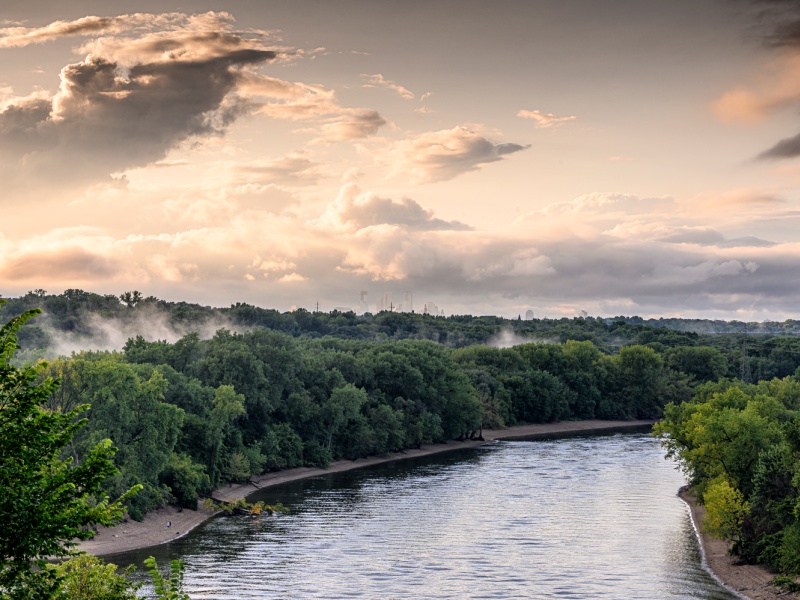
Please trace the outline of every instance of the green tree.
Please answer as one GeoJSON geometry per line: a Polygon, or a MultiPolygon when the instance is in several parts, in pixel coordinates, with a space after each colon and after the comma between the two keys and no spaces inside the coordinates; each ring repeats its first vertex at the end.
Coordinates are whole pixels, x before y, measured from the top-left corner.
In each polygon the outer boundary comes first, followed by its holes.
{"type": "Polygon", "coordinates": [[[190,600],[190,596],[183,591],[183,583],[185,570],[183,560],[172,560],[168,577],[164,577],[161,573],[154,557],[150,556],[143,563],[150,568],[149,573],[153,581],[155,591],[159,600],[190,600]]]}
{"type": "Polygon", "coordinates": [[[366,403],[368,399],[365,391],[356,387],[352,384],[347,384],[333,390],[328,400],[321,409],[326,436],[325,443],[326,448],[330,451],[335,437],[346,425],[358,415],[362,405],[366,403]]]}
{"type": "Polygon", "coordinates": [[[169,494],[158,483],[159,475],[165,468],[176,445],[184,417],[184,410],[162,401],[168,384],[163,374],[148,365],[132,365],[125,362],[122,354],[94,353],[83,352],[69,361],[79,376],[72,381],[80,381],[79,396],[91,405],[87,426],[76,433],[74,441],[78,459],[82,457],[101,440],[108,438],[113,439],[118,450],[114,460],[121,473],[107,483],[106,488],[111,495],[119,494],[133,485],[140,483],[144,485],[142,492],[126,503],[127,514],[140,521],[146,512],[163,505],[169,494]]]}
{"type": "Polygon", "coordinates": [[[59,598],[71,600],[137,600],[136,592],[141,586],[130,581],[125,575],[134,570],[133,565],[125,569],[123,575],[117,574],[118,567],[111,563],[106,563],[97,557],[86,554],[80,554],[53,567],[61,582],[59,598]]]}
{"type": "Polygon", "coordinates": [[[45,409],[48,399],[57,389],[57,380],[40,378],[41,366],[18,368],[10,363],[18,347],[16,334],[24,323],[40,311],[34,308],[11,320],[0,329],[0,490],[0,564],[0,593],[7,598],[52,598],[59,587],[60,577],[54,570],[46,568],[46,558],[73,555],[76,541],[90,538],[94,534],[90,527],[96,524],[110,525],[122,518],[123,501],[138,491],[138,487],[132,488],[113,502],[101,494],[103,482],[117,472],[112,461],[115,450],[108,438],[95,445],[79,465],[71,458],[62,458],[62,450],[86,421],[77,417],[88,407],[83,404],[66,413],[45,409]]]}
{"type": "Polygon", "coordinates": [[[234,425],[235,420],[245,415],[244,398],[241,394],[237,394],[232,385],[221,385],[214,392],[213,406],[208,421],[208,439],[207,444],[209,455],[208,464],[211,471],[211,485],[218,485],[221,481],[224,473],[228,467],[229,459],[226,452],[241,450],[241,440],[234,425]]]}
{"type": "Polygon", "coordinates": [[[711,482],[704,496],[706,515],[701,524],[702,531],[716,538],[739,541],[742,535],[742,526],[749,511],[749,503],[745,501],[741,492],[730,484],[724,476],[720,476],[711,482]]]}

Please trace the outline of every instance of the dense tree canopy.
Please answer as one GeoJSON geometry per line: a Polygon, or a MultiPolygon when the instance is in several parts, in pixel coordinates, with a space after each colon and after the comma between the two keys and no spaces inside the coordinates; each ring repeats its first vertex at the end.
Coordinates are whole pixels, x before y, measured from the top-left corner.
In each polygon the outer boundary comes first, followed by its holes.
{"type": "Polygon", "coordinates": [[[703,526],[710,534],[730,540],[733,551],[747,561],[765,563],[790,575],[800,575],[800,415],[800,383],[794,376],[780,380],[765,381],[748,385],[741,382],[725,380],[699,387],[693,401],[667,405],[663,419],[655,427],[670,456],[675,457],[688,476],[700,502],[706,505],[707,516],[703,526]]]}

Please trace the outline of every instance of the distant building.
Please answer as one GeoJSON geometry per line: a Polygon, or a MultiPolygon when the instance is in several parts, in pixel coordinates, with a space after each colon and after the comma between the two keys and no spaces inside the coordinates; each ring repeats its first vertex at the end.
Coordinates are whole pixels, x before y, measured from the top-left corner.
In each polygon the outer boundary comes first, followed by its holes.
{"type": "Polygon", "coordinates": [[[392,301],[392,297],[390,292],[385,292],[382,297],[378,300],[377,305],[377,312],[388,311],[394,311],[394,307],[392,301]]]}
{"type": "Polygon", "coordinates": [[[404,293],[404,297],[403,301],[398,308],[398,311],[403,312],[413,312],[413,296],[411,291],[407,291],[404,293]]]}
{"type": "Polygon", "coordinates": [[[443,315],[443,311],[440,311],[440,309],[434,302],[426,302],[424,305],[423,314],[429,314],[435,316],[439,316],[441,312],[443,315]]]}
{"type": "Polygon", "coordinates": [[[525,319],[528,320],[533,320],[534,318],[534,314],[533,310],[529,309],[528,309],[525,314],[525,319]]]}
{"type": "Polygon", "coordinates": [[[369,311],[368,300],[367,302],[368,295],[368,291],[360,291],[360,299],[358,311],[361,314],[365,313],[369,311]]]}
{"type": "Polygon", "coordinates": [[[579,314],[580,314],[580,317],[585,319],[589,316],[587,311],[585,310],[581,310],[579,314]]]}

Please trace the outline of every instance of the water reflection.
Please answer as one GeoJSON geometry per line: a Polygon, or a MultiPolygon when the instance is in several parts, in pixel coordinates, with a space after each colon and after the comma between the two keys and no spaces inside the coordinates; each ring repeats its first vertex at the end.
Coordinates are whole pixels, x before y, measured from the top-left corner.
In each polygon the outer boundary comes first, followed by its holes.
{"type": "Polygon", "coordinates": [[[480,448],[306,480],[263,491],[258,499],[286,504],[291,513],[269,518],[230,517],[215,519],[183,538],[163,547],[116,557],[117,562],[138,562],[151,553],[163,564],[179,556],[187,561],[187,587],[193,598],[558,598],[668,599],[687,598],[719,600],[735,598],[701,569],[698,545],[685,508],[675,494],[683,479],[664,458],[656,442],[644,434],[526,442],[503,442],[480,448]]]}

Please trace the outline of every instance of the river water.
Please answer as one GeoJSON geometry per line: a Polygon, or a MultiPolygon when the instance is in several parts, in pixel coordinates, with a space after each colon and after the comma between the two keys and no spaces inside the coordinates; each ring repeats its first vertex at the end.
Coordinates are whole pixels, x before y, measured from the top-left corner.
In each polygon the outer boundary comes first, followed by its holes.
{"type": "Polygon", "coordinates": [[[412,599],[471,598],[678,599],[734,599],[701,566],[700,550],[685,505],[675,496],[684,479],[653,439],[642,433],[539,441],[499,442],[486,446],[295,482],[259,492],[268,503],[282,502],[291,512],[266,518],[228,517],[213,519],[183,538],[162,547],[110,557],[119,564],[138,563],[152,553],[164,567],[173,557],[186,560],[186,590],[194,599],[319,598],[393,598],[412,599]]]}

